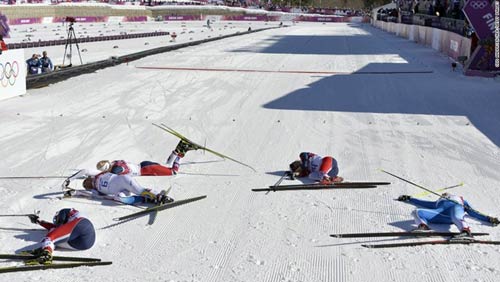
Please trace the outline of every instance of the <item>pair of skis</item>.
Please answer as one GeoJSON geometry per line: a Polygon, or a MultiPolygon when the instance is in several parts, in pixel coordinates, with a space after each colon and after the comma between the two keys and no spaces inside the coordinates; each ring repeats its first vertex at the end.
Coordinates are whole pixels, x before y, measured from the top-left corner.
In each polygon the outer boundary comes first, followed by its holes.
{"type": "Polygon", "coordinates": [[[252,169],[255,173],[256,171],[253,167],[235,159],[223,154],[216,151],[210,149],[204,146],[198,144],[190,140],[183,135],[168,126],[163,123],[159,125],[154,123],[151,123],[155,126],[179,138],[180,139],[193,145],[199,149],[209,152],[224,159],[227,159],[252,169]]]}
{"type": "Polygon", "coordinates": [[[29,271],[51,269],[71,268],[83,266],[93,266],[110,265],[113,263],[110,261],[102,261],[98,258],[75,257],[61,256],[55,256],[51,259],[54,261],[63,261],[63,263],[39,264],[37,260],[37,256],[29,254],[0,254],[0,259],[17,260],[22,260],[24,263],[24,265],[11,266],[5,267],[0,267],[0,273],[7,273],[14,272],[29,271]]]}
{"type": "Polygon", "coordinates": [[[268,192],[287,191],[310,190],[333,189],[356,189],[375,188],[379,185],[389,185],[391,182],[338,182],[340,183],[324,184],[317,183],[309,184],[283,185],[275,186],[270,186],[267,188],[257,188],[251,190],[257,192],[268,192]]]}
{"type": "MultiPolygon", "coordinates": [[[[370,248],[382,248],[405,247],[427,245],[434,245],[467,244],[465,245],[474,244],[483,244],[500,245],[500,241],[482,240],[471,238],[466,238],[456,237],[460,233],[453,232],[415,231],[411,231],[409,232],[386,232],[364,233],[331,234],[330,236],[336,238],[360,238],[383,237],[449,237],[451,238],[434,240],[393,243],[375,244],[362,244],[363,247],[370,248]]],[[[471,236],[484,236],[489,235],[489,233],[472,233],[471,236]]]]}
{"type": "Polygon", "coordinates": [[[168,209],[189,203],[201,200],[207,197],[206,195],[202,195],[204,196],[199,196],[191,198],[189,198],[181,200],[177,200],[173,202],[160,205],[151,207],[123,216],[112,219],[116,221],[121,221],[139,217],[142,216],[147,215],[151,213],[160,211],[168,209]]]}
{"type": "MultiPolygon", "coordinates": [[[[134,206],[142,209],[139,211],[120,217],[112,219],[116,221],[121,221],[142,216],[152,213],[172,208],[178,206],[197,201],[205,198],[208,196],[204,195],[202,196],[173,201],[173,202],[164,204],[146,208],[133,204],[126,204],[109,197],[103,196],[102,195],[102,199],[110,200],[121,204],[134,206]]],[[[91,194],[86,191],[76,190],[81,193],[76,195],[82,196],[88,198],[94,197],[96,196],[91,194]]],[[[171,187],[167,189],[166,194],[170,193],[171,187]]],[[[68,198],[64,197],[60,199],[68,198]]]]}

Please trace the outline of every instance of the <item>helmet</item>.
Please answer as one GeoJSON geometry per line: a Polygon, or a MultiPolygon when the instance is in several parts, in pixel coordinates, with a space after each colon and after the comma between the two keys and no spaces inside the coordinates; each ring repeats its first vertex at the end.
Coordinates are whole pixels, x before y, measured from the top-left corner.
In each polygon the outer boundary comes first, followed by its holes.
{"type": "Polygon", "coordinates": [[[301,161],[297,160],[293,162],[289,165],[291,171],[294,172],[300,172],[302,168],[302,164],[301,161]]]}
{"type": "Polygon", "coordinates": [[[107,171],[111,166],[111,165],[110,161],[106,160],[102,160],[100,161],[96,164],[96,168],[100,171],[107,171]]]}
{"type": "Polygon", "coordinates": [[[61,210],[57,212],[53,218],[53,223],[57,226],[59,226],[65,224],[73,218],[77,216],[78,216],[78,211],[74,209],[70,208],[64,208],[66,209],[61,209],[61,210]]]}
{"type": "Polygon", "coordinates": [[[90,176],[86,178],[85,179],[82,184],[82,186],[86,189],[93,189],[94,187],[93,181],[93,177],[90,176]]]}

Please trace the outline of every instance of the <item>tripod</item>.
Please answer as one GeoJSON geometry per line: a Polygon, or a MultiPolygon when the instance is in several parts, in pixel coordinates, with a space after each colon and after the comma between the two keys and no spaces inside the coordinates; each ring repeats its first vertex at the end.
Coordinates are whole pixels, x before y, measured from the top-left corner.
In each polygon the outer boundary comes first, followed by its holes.
{"type": "Polygon", "coordinates": [[[69,44],[69,51],[68,55],[69,61],[70,62],[69,66],[72,66],[72,54],[73,44],[75,45],[80,59],[80,63],[83,64],[81,55],[76,35],[73,26],[73,22],[70,22],[68,30],[68,33],[65,46],[65,50],[63,60],[63,67],[65,62],[68,46],[69,44]]]}

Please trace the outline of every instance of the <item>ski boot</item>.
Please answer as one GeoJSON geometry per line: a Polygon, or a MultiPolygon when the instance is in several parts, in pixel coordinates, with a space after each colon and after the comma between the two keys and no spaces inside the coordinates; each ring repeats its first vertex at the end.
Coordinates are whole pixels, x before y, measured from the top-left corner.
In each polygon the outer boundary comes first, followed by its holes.
{"type": "Polygon", "coordinates": [[[329,185],[342,182],[343,180],[343,178],[339,176],[332,177],[328,176],[325,176],[320,182],[320,184],[325,185],[329,185]]]}
{"type": "Polygon", "coordinates": [[[141,192],[140,196],[144,197],[143,198],[144,203],[155,203],[156,195],[149,190],[150,189],[146,189],[142,192],[141,192]]]}
{"type": "Polygon", "coordinates": [[[68,188],[63,191],[63,198],[70,198],[74,195],[75,195],[77,191],[76,190],[71,188],[68,188]]]}
{"type": "Polygon", "coordinates": [[[465,227],[467,228],[463,228],[461,232],[451,238],[450,237],[450,241],[474,241],[474,237],[472,235],[469,227],[465,227]]]}
{"type": "Polygon", "coordinates": [[[161,205],[169,203],[174,202],[174,199],[168,196],[167,197],[167,192],[164,190],[161,191],[161,192],[156,195],[155,202],[157,205],[161,205]]]}
{"type": "Polygon", "coordinates": [[[189,142],[184,140],[180,140],[176,147],[174,151],[178,156],[183,157],[184,157],[187,152],[193,150],[198,150],[199,148],[198,146],[189,142]]]}
{"type": "Polygon", "coordinates": [[[430,232],[431,230],[426,224],[422,223],[420,224],[419,224],[417,228],[414,229],[410,232],[430,232]]]}

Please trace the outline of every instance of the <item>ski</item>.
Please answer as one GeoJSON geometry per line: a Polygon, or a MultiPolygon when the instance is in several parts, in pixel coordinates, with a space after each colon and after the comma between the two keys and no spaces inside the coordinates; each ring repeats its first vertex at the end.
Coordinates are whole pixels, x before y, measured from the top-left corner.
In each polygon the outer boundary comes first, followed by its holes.
{"type": "Polygon", "coordinates": [[[86,190],[80,189],[74,189],[71,188],[63,190],[63,196],[56,197],[58,198],[56,199],[62,200],[76,198],[91,200],[96,200],[94,199],[101,200],[111,201],[113,202],[122,205],[131,206],[142,209],[146,209],[146,208],[142,206],[137,204],[133,204],[125,203],[121,201],[114,199],[113,197],[102,194],[102,195],[97,194],[93,194],[90,192],[86,190]],[[70,196],[65,193],[69,191],[72,191],[76,193],[70,196]]]}
{"type": "Polygon", "coordinates": [[[277,186],[275,187],[271,186],[268,188],[255,188],[251,190],[254,192],[268,192],[273,191],[271,192],[282,191],[292,191],[297,190],[295,191],[304,190],[314,190],[333,189],[331,190],[338,189],[358,189],[373,188],[377,188],[377,186],[373,185],[352,185],[348,186],[346,185],[342,186],[338,186],[334,184],[325,185],[319,184],[313,184],[309,185],[295,185],[277,186]]]}
{"type": "MultiPolygon", "coordinates": [[[[52,260],[60,261],[64,261],[85,262],[90,262],[101,261],[101,259],[97,258],[80,257],[58,256],[54,256],[53,255],[52,260]]],[[[22,253],[20,254],[0,254],[0,259],[21,260],[32,260],[37,258],[38,257],[28,253],[24,254],[22,253]]]]}
{"type": "Polygon", "coordinates": [[[359,182],[353,181],[355,182],[345,182],[335,183],[338,185],[351,185],[355,184],[366,185],[389,185],[392,183],[390,182],[359,182]]]}
{"type": "Polygon", "coordinates": [[[112,220],[119,221],[120,221],[145,215],[146,215],[152,212],[155,212],[164,210],[178,206],[196,201],[203,199],[207,197],[206,195],[202,195],[204,196],[200,196],[181,200],[179,200],[169,203],[161,205],[148,208],[131,214],[116,218],[112,220]]]}
{"type": "Polygon", "coordinates": [[[179,138],[180,139],[190,143],[198,147],[198,148],[211,153],[222,158],[227,159],[240,164],[249,168],[256,172],[256,171],[253,167],[228,156],[210,149],[200,145],[190,140],[178,132],[169,127],[163,123],[160,125],[153,123],[151,123],[155,126],[179,138]]]}
{"type": "Polygon", "coordinates": [[[426,241],[404,242],[400,243],[378,244],[364,244],[361,246],[368,248],[381,248],[404,247],[419,246],[426,245],[440,245],[463,244],[467,245],[472,244],[483,244],[500,245],[500,241],[481,240],[471,239],[467,239],[451,238],[453,239],[438,240],[426,241]]]}
{"type": "Polygon", "coordinates": [[[68,178],[68,176],[0,176],[0,180],[5,179],[5,180],[18,179],[61,179],[65,178],[64,179],[68,178]]]}
{"type": "Polygon", "coordinates": [[[60,263],[51,264],[29,265],[24,265],[4,267],[0,267],[0,273],[20,272],[25,271],[52,269],[71,268],[83,266],[90,266],[110,265],[113,263],[110,261],[103,262],[101,261],[92,261],[88,262],[82,262],[60,263]]]}
{"type": "MultiPolygon", "coordinates": [[[[294,187],[299,187],[301,188],[305,186],[306,187],[314,187],[325,186],[340,187],[347,186],[345,187],[364,186],[373,186],[384,185],[388,185],[391,183],[389,182],[338,182],[340,183],[325,184],[315,183],[305,184],[301,184],[281,185],[276,187],[280,187],[285,188],[289,187],[293,188],[294,187]]],[[[276,186],[269,186],[269,188],[273,188],[276,186]]]]}
{"type": "MultiPolygon", "coordinates": [[[[455,232],[433,232],[435,231],[423,232],[418,231],[416,232],[407,232],[403,231],[401,232],[385,232],[363,233],[356,233],[334,234],[330,234],[330,237],[339,238],[356,238],[379,237],[431,237],[444,236],[442,237],[451,236],[455,236],[461,233],[455,232]]],[[[489,233],[472,233],[473,236],[482,236],[489,235],[489,233]]]]}

